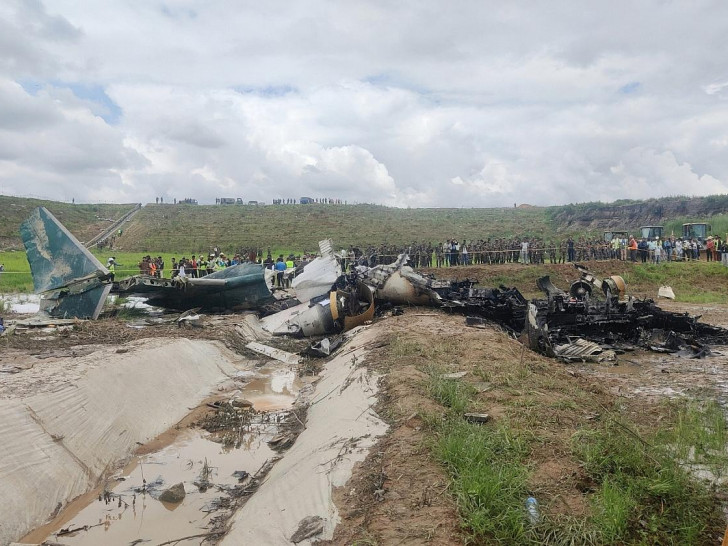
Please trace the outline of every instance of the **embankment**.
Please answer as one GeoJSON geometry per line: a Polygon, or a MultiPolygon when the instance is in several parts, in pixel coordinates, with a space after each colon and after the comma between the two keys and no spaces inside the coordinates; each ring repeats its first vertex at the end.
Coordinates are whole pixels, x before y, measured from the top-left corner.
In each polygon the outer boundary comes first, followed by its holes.
{"type": "Polygon", "coordinates": [[[0,437],[4,438],[0,462],[0,495],[4,500],[4,508],[0,516],[0,544],[5,545],[19,538],[48,519],[72,499],[91,489],[133,453],[140,443],[146,442],[167,430],[189,413],[190,409],[211,394],[215,387],[235,373],[237,357],[218,343],[205,341],[155,339],[132,342],[122,347],[104,347],[75,358],[52,358],[39,361],[19,373],[7,376],[0,387],[0,437]]]}

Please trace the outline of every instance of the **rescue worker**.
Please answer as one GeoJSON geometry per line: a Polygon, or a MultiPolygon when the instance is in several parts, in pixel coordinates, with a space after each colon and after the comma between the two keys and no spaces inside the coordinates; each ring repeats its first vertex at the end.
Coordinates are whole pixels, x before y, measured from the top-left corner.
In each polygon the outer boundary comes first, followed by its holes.
{"type": "Polygon", "coordinates": [[[107,268],[109,272],[109,279],[113,282],[114,282],[115,274],[115,261],[113,257],[112,257],[108,259],[107,264],[107,268]]]}

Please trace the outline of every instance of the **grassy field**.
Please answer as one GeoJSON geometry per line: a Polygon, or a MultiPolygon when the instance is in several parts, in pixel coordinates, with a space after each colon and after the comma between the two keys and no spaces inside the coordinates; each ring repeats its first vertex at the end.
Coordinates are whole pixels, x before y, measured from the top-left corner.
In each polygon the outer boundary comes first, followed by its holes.
{"type": "Polygon", "coordinates": [[[107,228],[113,220],[117,220],[132,208],[134,204],[77,204],[39,200],[0,195],[0,249],[14,248],[23,250],[19,234],[19,226],[29,215],[32,210],[39,206],[44,206],[49,210],[81,241],[89,240],[107,228]]]}
{"type": "Polygon", "coordinates": [[[180,205],[148,205],[143,208],[125,230],[123,235],[117,242],[117,247],[124,250],[135,249],[139,250],[193,248],[207,250],[213,246],[235,250],[246,248],[297,248],[303,251],[315,251],[319,240],[331,237],[339,246],[388,244],[405,245],[414,242],[442,242],[447,238],[474,239],[520,235],[534,236],[551,233],[553,229],[543,208],[519,209],[397,209],[371,205],[202,206],[180,205]]]}
{"type": "Polygon", "coordinates": [[[695,465],[721,477],[728,467],[726,417],[718,403],[680,400],[652,407],[636,400],[631,412],[625,411],[625,399],[618,399],[590,381],[579,381],[559,364],[519,353],[516,343],[482,331],[477,334],[462,333],[460,343],[416,331],[398,332],[390,347],[391,367],[416,366],[425,376],[424,390],[439,406],[421,411],[425,442],[450,475],[449,491],[457,505],[467,544],[551,544],[670,544],[691,545],[710,544],[725,529],[720,500],[708,484],[692,475],[688,465],[695,465]],[[488,413],[494,417],[486,424],[471,424],[464,419],[465,412],[488,413]],[[530,515],[523,504],[532,495],[539,505],[530,515]],[[467,369],[467,376],[454,380],[443,374],[467,369]]]}
{"type": "MultiPolygon", "coordinates": [[[[351,244],[362,246],[386,244],[401,246],[416,242],[441,242],[449,238],[472,240],[490,238],[539,236],[547,241],[571,235],[602,236],[603,227],[597,222],[587,228],[576,226],[586,217],[604,210],[619,210],[620,201],[612,204],[590,203],[552,207],[429,209],[402,209],[371,205],[282,205],[260,206],[238,205],[199,205],[147,204],[124,228],[124,233],[116,242],[117,251],[181,253],[208,252],[214,245],[232,252],[242,249],[293,248],[312,252],[320,239],[331,238],[343,248],[351,244]],[[572,225],[575,216],[582,219],[572,225]]],[[[0,248],[22,248],[17,228],[35,206],[42,205],[49,208],[79,240],[88,240],[108,226],[109,220],[117,219],[134,205],[78,205],[0,196],[0,206],[4,212],[0,220],[0,248]]],[[[728,233],[728,214],[723,213],[704,218],[680,216],[666,217],[661,222],[669,233],[681,234],[681,224],[688,221],[707,221],[713,224],[713,233],[720,234],[728,233]]],[[[722,196],[714,196],[718,213],[725,209],[722,196]]],[[[691,198],[680,197],[683,202],[691,198]]]]}

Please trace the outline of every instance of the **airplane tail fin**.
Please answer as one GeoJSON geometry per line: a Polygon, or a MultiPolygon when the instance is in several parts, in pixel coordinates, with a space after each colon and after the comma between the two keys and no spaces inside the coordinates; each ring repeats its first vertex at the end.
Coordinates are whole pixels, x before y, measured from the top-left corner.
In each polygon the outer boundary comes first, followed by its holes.
{"type": "Polygon", "coordinates": [[[41,310],[55,318],[97,318],[111,289],[111,284],[106,281],[109,272],[45,207],[37,207],[21,225],[20,231],[26,250],[36,293],[42,293],[41,310]]]}

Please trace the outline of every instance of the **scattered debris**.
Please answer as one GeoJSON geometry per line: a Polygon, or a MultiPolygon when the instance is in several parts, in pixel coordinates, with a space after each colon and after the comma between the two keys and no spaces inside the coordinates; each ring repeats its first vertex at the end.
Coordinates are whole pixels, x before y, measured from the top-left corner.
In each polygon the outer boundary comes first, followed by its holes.
{"type": "Polygon", "coordinates": [[[664,311],[650,299],[642,300],[626,296],[624,282],[621,278],[614,276],[602,281],[593,276],[582,266],[574,264],[582,274],[581,279],[573,282],[568,293],[553,285],[547,275],[538,280],[538,285],[546,294],[547,300],[534,300],[528,304],[528,316],[525,324],[530,348],[551,357],[580,360],[594,357],[598,360],[612,359],[611,351],[617,354],[638,346],[660,352],[680,352],[686,356],[701,357],[710,354],[705,342],[728,343],[728,330],[699,322],[698,318],[687,314],[664,311]],[[598,299],[591,293],[596,286],[603,292],[604,298],[598,299]],[[598,352],[594,346],[585,344],[585,340],[597,344],[603,352],[598,352]],[[582,338],[578,345],[574,345],[575,338],[582,338]],[[665,343],[654,343],[662,339],[665,343]]]}
{"type": "Polygon", "coordinates": [[[490,421],[491,419],[490,415],[485,413],[465,413],[463,417],[467,421],[471,423],[482,424],[490,421]]]}
{"type": "Polygon", "coordinates": [[[251,476],[250,475],[247,471],[241,470],[233,472],[232,476],[236,478],[237,478],[238,482],[242,482],[241,483],[251,476]]]}
{"type": "Polygon", "coordinates": [[[44,207],[37,207],[23,223],[20,229],[30,266],[36,293],[42,294],[40,305],[40,314],[60,318],[71,317],[97,319],[112,287],[117,294],[147,296],[150,304],[173,309],[203,308],[208,309],[245,309],[258,308],[275,301],[265,281],[265,270],[262,265],[249,263],[235,265],[199,278],[181,277],[167,279],[146,275],[135,275],[114,283],[112,274],[44,207]]]}
{"type": "Polygon", "coordinates": [[[465,371],[460,371],[462,372],[457,372],[444,374],[439,377],[442,379],[459,379],[465,376],[469,372],[465,371]]]}
{"type": "Polygon", "coordinates": [[[337,280],[335,285],[327,295],[317,297],[311,300],[308,307],[293,316],[272,330],[275,335],[313,336],[344,332],[373,320],[375,311],[374,298],[373,292],[369,286],[355,277],[342,276],[337,280]]]}
{"type": "Polygon", "coordinates": [[[111,277],[109,272],[45,207],[37,207],[19,228],[31,269],[35,292],[42,295],[40,302],[40,312],[48,316],[60,318],[97,318],[111,289],[111,277]]]}
{"type": "Polygon", "coordinates": [[[330,239],[319,241],[320,256],[304,266],[302,272],[297,273],[291,285],[294,290],[299,301],[305,302],[328,293],[342,273],[340,265],[334,254],[332,243],[330,239]]]}
{"type": "Polygon", "coordinates": [[[554,352],[556,357],[567,362],[599,362],[612,360],[616,360],[616,355],[614,351],[610,350],[604,350],[601,346],[596,343],[579,338],[569,343],[554,346],[554,352]]]}
{"type": "Polygon", "coordinates": [[[296,436],[295,434],[288,432],[284,432],[277,435],[270,439],[267,443],[272,449],[279,450],[284,450],[291,446],[295,440],[296,436]]]}
{"type": "Polygon", "coordinates": [[[343,336],[339,335],[332,338],[325,338],[317,342],[312,343],[309,347],[305,349],[303,353],[308,356],[319,357],[321,358],[330,356],[331,354],[343,344],[344,340],[343,336]]]}
{"type": "Polygon", "coordinates": [[[125,278],[114,285],[114,292],[125,296],[136,295],[147,297],[150,305],[173,309],[224,309],[239,310],[260,308],[275,300],[265,280],[265,271],[262,265],[250,263],[244,263],[231,266],[200,278],[180,277],[169,279],[153,277],[148,275],[137,275],[125,278]]]}

